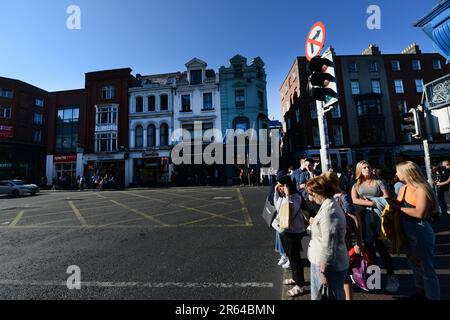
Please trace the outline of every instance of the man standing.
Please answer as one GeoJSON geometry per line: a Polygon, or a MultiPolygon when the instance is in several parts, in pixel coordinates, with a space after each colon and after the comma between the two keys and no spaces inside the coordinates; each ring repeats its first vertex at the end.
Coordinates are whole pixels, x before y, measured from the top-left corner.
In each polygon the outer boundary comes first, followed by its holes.
{"type": "Polygon", "coordinates": [[[446,194],[449,190],[450,178],[450,164],[448,160],[446,160],[442,162],[442,167],[438,168],[437,170],[437,174],[438,182],[436,182],[438,200],[441,213],[441,215],[447,215],[448,213],[448,208],[446,200],[446,194]]]}
{"type": "Polygon", "coordinates": [[[309,214],[308,221],[310,217],[314,217],[318,211],[320,206],[314,203],[309,200],[307,191],[306,190],[306,182],[318,175],[314,168],[314,160],[310,158],[306,158],[304,161],[304,170],[299,173],[298,177],[295,177],[295,181],[297,189],[302,197],[303,202],[307,205],[301,208],[306,210],[309,214]]]}

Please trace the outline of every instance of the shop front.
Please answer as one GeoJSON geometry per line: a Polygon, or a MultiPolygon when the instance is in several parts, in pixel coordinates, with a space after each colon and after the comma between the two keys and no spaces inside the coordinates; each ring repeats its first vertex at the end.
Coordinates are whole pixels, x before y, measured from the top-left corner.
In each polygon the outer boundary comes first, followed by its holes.
{"type": "Polygon", "coordinates": [[[119,187],[123,187],[125,182],[125,166],[124,153],[115,153],[111,154],[90,154],[84,155],[83,159],[84,169],[84,175],[87,183],[90,188],[95,184],[93,182],[99,177],[105,179],[109,181],[113,181],[115,186],[119,187]]]}
{"type": "Polygon", "coordinates": [[[150,187],[164,185],[170,182],[170,152],[165,150],[163,151],[139,152],[131,153],[132,171],[132,180],[130,184],[142,187],[150,187]]]}
{"type": "Polygon", "coordinates": [[[32,183],[40,184],[44,170],[43,166],[45,159],[45,148],[38,146],[32,146],[3,143],[0,147],[0,180],[13,179],[22,179],[32,183]]]}

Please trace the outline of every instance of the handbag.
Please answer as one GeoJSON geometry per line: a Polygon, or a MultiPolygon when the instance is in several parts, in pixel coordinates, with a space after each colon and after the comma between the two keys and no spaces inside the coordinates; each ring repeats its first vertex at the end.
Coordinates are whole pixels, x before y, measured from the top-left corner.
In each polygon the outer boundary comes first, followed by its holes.
{"type": "Polygon", "coordinates": [[[321,297],[321,301],[337,300],[332,290],[330,290],[328,286],[326,284],[322,284],[320,288],[321,297]]]}
{"type": "Polygon", "coordinates": [[[279,214],[279,218],[280,220],[279,225],[281,229],[289,230],[289,229],[293,228],[294,219],[293,214],[292,205],[287,202],[282,204],[280,210],[279,214]]]}
{"type": "Polygon", "coordinates": [[[367,269],[370,264],[373,264],[367,252],[363,252],[362,254],[356,254],[353,247],[349,252],[350,260],[350,266],[352,270],[352,274],[351,277],[354,283],[360,288],[365,291],[369,291],[367,284],[368,275],[367,273],[367,269]]]}
{"type": "Polygon", "coordinates": [[[268,199],[267,198],[263,209],[262,216],[265,222],[269,227],[269,228],[272,227],[272,223],[275,218],[277,214],[277,212],[275,206],[272,205],[268,199]]]}

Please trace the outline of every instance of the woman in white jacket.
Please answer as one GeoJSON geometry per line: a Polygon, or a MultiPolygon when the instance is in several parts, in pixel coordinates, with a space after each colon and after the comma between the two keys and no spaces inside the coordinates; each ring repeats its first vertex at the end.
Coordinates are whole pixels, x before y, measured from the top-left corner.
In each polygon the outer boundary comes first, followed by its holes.
{"type": "Polygon", "coordinates": [[[335,187],[323,176],[319,176],[307,182],[306,187],[310,200],[321,206],[311,225],[311,239],[308,250],[308,258],[311,264],[311,300],[319,300],[321,297],[320,287],[325,284],[337,300],[345,300],[344,287],[344,283],[349,266],[349,260],[348,253],[345,241],[346,227],[346,218],[343,211],[337,202],[333,197],[335,193],[335,187]]]}
{"type": "Polygon", "coordinates": [[[281,235],[281,240],[289,260],[292,273],[292,279],[286,279],[284,282],[285,285],[294,285],[294,287],[286,292],[289,297],[294,297],[304,293],[305,280],[304,279],[304,268],[301,257],[301,244],[302,238],[305,234],[304,219],[300,209],[301,205],[301,196],[297,193],[295,185],[292,180],[287,174],[277,179],[274,195],[274,203],[278,213],[283,205],[289,203],[291,207],[293,218],[292,228],[288,229],[281,229],[279,225],[279,215],[275,218],[272,225],[281,235]]]}

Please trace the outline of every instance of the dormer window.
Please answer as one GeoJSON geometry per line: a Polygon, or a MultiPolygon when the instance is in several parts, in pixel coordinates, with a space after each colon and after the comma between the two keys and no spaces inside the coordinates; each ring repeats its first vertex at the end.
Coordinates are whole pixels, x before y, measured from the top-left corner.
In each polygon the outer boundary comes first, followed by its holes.
{"type": "Polygon", "coordinates": [[[202,70],[191,70],[190,73],[190,84],[202,84],[202,70]]]}

